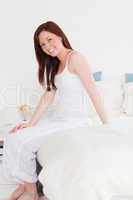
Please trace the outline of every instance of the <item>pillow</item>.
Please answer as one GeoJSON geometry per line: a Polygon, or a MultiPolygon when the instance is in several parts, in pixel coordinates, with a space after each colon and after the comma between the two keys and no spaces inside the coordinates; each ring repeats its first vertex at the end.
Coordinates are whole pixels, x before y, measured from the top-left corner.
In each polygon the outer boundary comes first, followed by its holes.
{"type": "Polygon", "coordinates": [[[102,79],[102,71],[96,71],[98,72],[94,72],[93,75],[95,81],[101,81],[102,79]]]}
{"type": "Polygon", "coordinates": [[[123,111],[126,115],[131,116],[133,116],[133,82],[129,82],[125,84],[124,87],[124,96],[123,107],[123,111]]]}
{"type": "MultiPolygon", "coordinates": [[[[116,117],[120,115],[122,111],[123,93],[122,89],[121,88],[121,82],[119,81],[107,81],[104,80],[100,81],[96,81],[96,86],[100,94],[103,101],[104,106],[109,118],[111,119],[112,118],[116,117]]],[[[90,103],[91,107],[90,107],[91,109],[89,117],[95,119],[93,118],[98,116],[96,112],[92,103],[91,101],[90,103]]]]}
{"type": "MultiPolygon", "coordinates": [[[[103,76],[102,71],[98,71],[93,73],[93,76],[96,82],[96,86],[99,92],[100,93],[103,100],[104,105],[106,112],[108,112],[109,117],[114,117],[120,115],[122,107],[123,95],[123,93],[121,89],[121,81],[119,80],[107,80],[103,80],[103,76]]],[[[97,115],[93,105],[92,105],[92,109],[91,116],[94,117],[94,116],[96,117],[97,115]]],[[[89,103],[91,104],[93,103],[89,103]]]]}
{"type": "Polygon", "coordinates": [[[126,83],[133,82],[133,73],[126,73],[125,76],[125,81],[126,83]]]}

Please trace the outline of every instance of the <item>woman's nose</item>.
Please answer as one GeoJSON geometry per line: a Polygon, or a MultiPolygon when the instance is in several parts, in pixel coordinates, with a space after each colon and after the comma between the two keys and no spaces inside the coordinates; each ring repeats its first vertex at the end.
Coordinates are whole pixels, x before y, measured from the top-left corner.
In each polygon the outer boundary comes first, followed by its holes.
{"type": "Polygon", "coordinates": [[[45,48],[49,51],[51,48],[49,44],[47,43],[45,46],[45,48]]]}

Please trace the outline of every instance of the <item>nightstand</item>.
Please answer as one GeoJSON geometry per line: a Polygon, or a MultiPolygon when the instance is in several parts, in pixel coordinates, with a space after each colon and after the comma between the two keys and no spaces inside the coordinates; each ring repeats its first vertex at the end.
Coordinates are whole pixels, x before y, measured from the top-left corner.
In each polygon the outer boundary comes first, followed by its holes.
{"type": "Polygon", "coordinates": [[[6,124],[2,126],[0,126],[0,161],[2,161],[3,149],[3,142],[4,134],[11,129],[12,125],[13,124],[6,124]]]}

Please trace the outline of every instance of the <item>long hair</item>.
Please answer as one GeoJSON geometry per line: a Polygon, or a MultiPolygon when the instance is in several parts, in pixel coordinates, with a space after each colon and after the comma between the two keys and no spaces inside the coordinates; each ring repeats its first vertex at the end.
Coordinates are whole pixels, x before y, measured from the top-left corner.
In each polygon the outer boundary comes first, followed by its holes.
{"type": "Polygon", "coordinates": [[[72,48],[66,36],[59,26],[56,23],[52,21],[47,21],[47,22],[40,25],[36,30],[34,34],[34,45],[36,58],[39,66],[38,71],[38,78],[39,82],[43,87],[46,83],[47,85],[46,91],[51,91],[51,87],[52,85],[52,89],[56,90],[57,89],[54,81],[55,75],[57,74],[59,67],[60,61],[57,57],[53,57],[45,53],[42,49],[39,43],[39,39],[38,38],[39,34],[43,31],[47,31],[53,33],[62,38],[62,42],[65,47],[69,49],[73,49],[72,48]]]}

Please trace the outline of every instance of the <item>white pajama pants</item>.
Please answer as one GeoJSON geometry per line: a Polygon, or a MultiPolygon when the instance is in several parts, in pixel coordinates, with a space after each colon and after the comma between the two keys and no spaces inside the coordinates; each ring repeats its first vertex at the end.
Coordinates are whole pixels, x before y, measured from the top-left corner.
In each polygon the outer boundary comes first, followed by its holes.
{"type": "Polygon", "coordinates": [[[77,126],[79,126],[79,123],[70,123],[70,121],[64,121],[48,120],[46,119],[39,123],[35,126],[26,128],[19,130],[15,133],[7,133],[5,136],[4,140],[3,159],[3,171],[5,178],[12,180],[16,183],[23,183],[24,181],[32,183],[35,183],[38,179],[36,172],[36,153],[37,153],[45,138],[50,134],[58,134],[59,131],[62,131],[77,126]]]}

